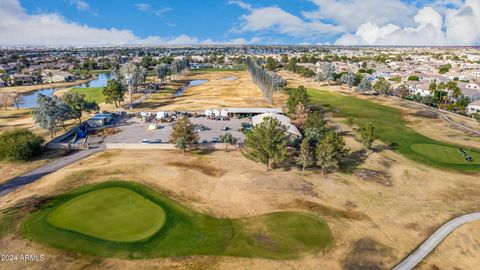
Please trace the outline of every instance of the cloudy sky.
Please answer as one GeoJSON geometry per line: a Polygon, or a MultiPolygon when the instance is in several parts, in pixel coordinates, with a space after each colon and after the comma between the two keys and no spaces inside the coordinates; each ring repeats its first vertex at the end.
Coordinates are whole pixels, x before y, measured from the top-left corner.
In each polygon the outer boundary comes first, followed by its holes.
{"type": "Polygon", "coordinates": [[[388,0],[182,0],[0,0],[0,45],[126,45],[155,44],[313,44],[366,45],[480,45],[480,0],[428,0],[412,1],[388,0]]]}

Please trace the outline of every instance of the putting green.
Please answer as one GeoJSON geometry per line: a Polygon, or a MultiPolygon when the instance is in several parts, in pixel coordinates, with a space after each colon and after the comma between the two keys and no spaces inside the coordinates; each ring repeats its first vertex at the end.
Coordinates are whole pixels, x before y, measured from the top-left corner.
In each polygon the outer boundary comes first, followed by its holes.
{"type": "Polygon", "coordinates": [[[50,213],[47,218],[49,223],[60,228],[81,233],[87,235],[106,240],[125,242],[129,242],[141,240],[149,237],[161,229],[165,220],[165,213],[160,206],[141,196],[137,193],[125,188],[106,188],[87,193],[72,199],[68,201],[50,213]]]}
{"type": "Polygon", "coordinates": [[[112,181],[83,187],[51,199],[39,207],[22,225],[22,233],[26,238],[52,247],[94,256],[130,259],[140,259],[177,256],[206,255],[217,255],[266,258],[273,259],[291,259],[325,249],[332,241],[331,231],[327,223],[313,214],[293,212],[276,212],[252,217],[236,219],[217,218],[194,211],[147,187],[139,184],[121,181],[112,181]]]}
{"type": "Polygon", "coordinates": [[[411,148],[417,153],[431,159],[435,159],[440,162],[450,164],[480,164],[480,154],[472,151],[468,151],[468,154],[473,158],[473,162],[467,162],[462,154],[459,149],[454,147],[442,145],[434,144],[422,143],[412,144],[411,148]]]}

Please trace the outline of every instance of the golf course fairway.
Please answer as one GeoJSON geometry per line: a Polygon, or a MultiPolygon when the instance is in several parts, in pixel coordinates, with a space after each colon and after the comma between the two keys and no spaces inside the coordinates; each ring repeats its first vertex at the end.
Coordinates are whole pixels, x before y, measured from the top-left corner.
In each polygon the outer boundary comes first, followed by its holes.
{"type": "Polygon", "coordinates": [[[145,186],[136,183],[120,181],[111,181],[98,184],[88,185],[51,199],[38,208],[23,224],[21,228],[22,233],[26,238],[52,247],[94,256],[136,259],[177,256],[200,255],[217,255],[266,258],[275,259],[293,259],[307,253],[317,252],[327,247],[333,239],[328,225],[315,215],[296,212],[277,212],[251,217],[236,219],[216,218],[192,210],[145,186]]]}
{"type": "MultiPolygon", "coordinates": [[[[472,148],[469,154],[473,158],[473,162],[467,162],[459,150],[460,145],[454,145],[434,140],[419,133],[406,125],[399,110],[394,108],[378,104],[371,101],[344,94],[314,89],[308,89],[312,103],[337,109],[342,116],[349,116],[354,118],[356,123],[361,126],[371,122],[375,127],[380,140],[389,146],[392,150],[396,151],[410,159],[438,168],[469,172],[475,172],[480,171],[480,151],[472,148]]],[[[469,147],[462,146],[467,150],[469,147]]]]}

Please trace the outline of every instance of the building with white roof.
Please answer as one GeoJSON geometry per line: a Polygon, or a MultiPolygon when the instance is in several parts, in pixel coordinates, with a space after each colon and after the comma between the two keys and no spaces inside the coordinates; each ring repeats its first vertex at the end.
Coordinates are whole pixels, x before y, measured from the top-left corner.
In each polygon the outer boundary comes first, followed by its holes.
{"type": "Polygon", "coordinates": [[[286,133],[296,138],[300,138],[303,136],[302,135],[298,129],[292,124],[290,118],[284,115],[273,112],[269,112],[261,114],[260,114],[253,117],[252,118],[253,127],[263,122],[265,118],[270,117],[277,119],[286,129],[286,133]]]}

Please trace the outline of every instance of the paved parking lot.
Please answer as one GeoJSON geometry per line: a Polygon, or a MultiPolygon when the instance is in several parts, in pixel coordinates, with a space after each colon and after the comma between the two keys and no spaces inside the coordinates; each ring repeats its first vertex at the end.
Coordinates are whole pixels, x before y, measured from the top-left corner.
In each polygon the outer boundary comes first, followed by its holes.
{"type": "MultiPolygon", "coordinates": [[[[149,130],[148,128],[151,123],[145,123],[136,117],[127,119],[116,127],[120,132],[106,138],[104,142],[113,143],[141,143],[143,139],[148,139],[152,141],[160,139],[163,142],[169,142],[169,138],[172,128],[172,123],[159,123],[160,128],[156,130],[149,130]]],[[[206,117],[191,117],[190,121],[198,127],[202,125],[208,128],[208,130],[198,131],[201,143],[204,140],[211,142],[213,138],[219,138],[221,134],[230,133],[237,138],[239,143],[242,143],[244,139],[242,132],[238,131],[242,122],[247,122],[251,123],[251,119],[245,118],[241,119],[233,118],[223,121],[206,119],[206,117]],[[228,130],[221,130],[228,127],[228,130]]]]}

